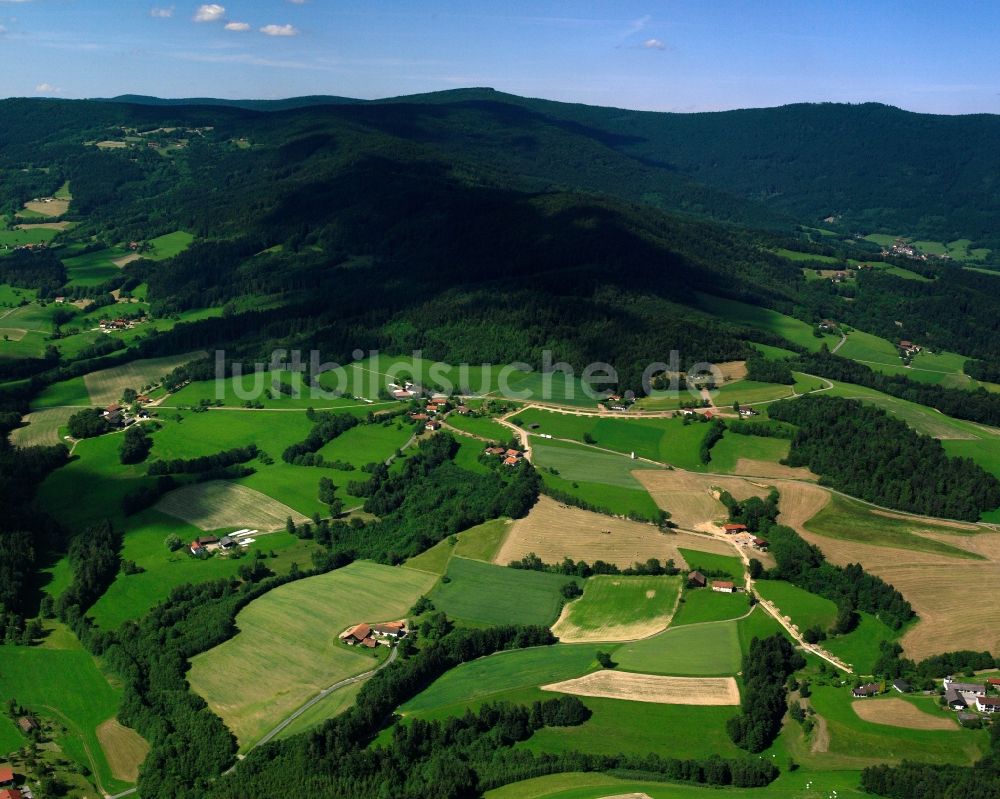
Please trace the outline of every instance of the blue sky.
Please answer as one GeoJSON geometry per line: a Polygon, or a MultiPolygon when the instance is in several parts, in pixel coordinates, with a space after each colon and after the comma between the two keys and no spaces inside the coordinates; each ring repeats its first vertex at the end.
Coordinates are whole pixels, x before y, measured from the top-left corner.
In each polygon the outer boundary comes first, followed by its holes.
{"type": "Polygon", "coordinates": [[[528,96],[650,110],[693,111],[777,105],[803,101],[879,101],[914,110],[938,113],[1000,113],[1000,3],[873,0],[717,0],[633,2],[469,0],[465,2],[357,0],[223,0],[215,5],[166,0],[0,0],[0,96],[100,97],[131,93],[176,97],[274,98],[317,93],[372,98],[479,85],[528,96]]]}

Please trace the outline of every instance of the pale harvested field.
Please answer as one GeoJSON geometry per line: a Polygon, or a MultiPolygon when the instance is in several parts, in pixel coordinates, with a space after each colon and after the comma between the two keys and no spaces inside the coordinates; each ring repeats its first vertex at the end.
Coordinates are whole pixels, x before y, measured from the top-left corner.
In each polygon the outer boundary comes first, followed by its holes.
{"type": "Polygon", "coordinates": [[[11,442],[17,446],[23,447],[60,444],[62,440],[59,434],[59,428],[67,423],[70,416],[76,411],[72,408],[58,408],[58,407],[34,411],[22,418],[28,425],[13,430],[10,435],[11,442]]]}
{"type": "Polygon", "coordinates": [[[203,351],[186,354],[138,360],[119,366],[90,373],[84,376],[84,382],[92,402],[98,406],[105,406],[119,400],[124,389],[131,388],[140,391],[145,385],[154,383],[178,366],[197,359],[207,354],[203,351]]]}
{"type": "Polygon", "coordinates": [[[607,670],[601,670],[582,677],[541,686],[542,690],[555,691],[568,694],[663,704],[694,705],[704,706],[737,705],[741,702],[736,680],[731,677],[708,678],[694,677],[680,677],[640,674],[607,670]]]}
{"type": "Polygon", "coordinates": [[[46,229],[62,231],[67,229],[74,224],[68,221],[61,221],[59,222],[27,223],[15,225],[15,229],[25,230],[40,229],[46,229]]]}
{"type": "Polygon", "coordinates": [[[909,729],[928,730],[943,730],[956,731],[960,728],[953,719],[943,715],[937,716],[922,711],[910,703],[900,698],[891,698],[887,699],[864,699],[853,701],[852,706],[856,714],[862,719],[872,723],[909,729]]]}
{"type": "Polygon", "coordinates": [[[117,267],[121,268],[130,263],[143,257],[138,253],[133,252],[111,261],[117,267]]]}
{"type": "Polygon", "coordinates": [[[138,779],[139,767],[145,759],[150,749],[149,745],[137,732],[120,724],[116,719],[112,718],[97,727],[96,733],[113,776],[117,779],[132,783],[138,779]]]}
{"type": "Polygon", "coordinates": [[[604,797],[601,799],[652,799],[648,794],[641,792],[632,792],[634,793],[618,794],[611,796],[604,797]]]}
{"type": "Polygon", "coordinates": [[[741,458],[737,460],[734,471],[740,475],[765,478],[812,480],[817,480],[818,476],[805,467],[792,467],[769,461],[741,458]]]}
{"type": "Polygon", "coordinates": [[[591,563],[598,559],[624,567],[655,557],[663,562],[672,558],[679,567],[687,566],[677,547],[694,549],[721,554],[731,554],[731,549],[723,542],[683,533],[662,533],[651,525],[610,517],[563,505],[548,497],[542,495],[528,515],[510,525],[506,536],[493,560],[502,566],[533,552],[546,562],[555,563],[566,557],[591,563]]]}
{"type": "Polygon", "coordinates": [[[774,484],[780,494],[779,503],[779,515],[777,521],[801,532],[802,526],[811,518],[829,503],[831,495],[828,491],[820,487],[808,484],[788,481],[782,481],[774,484]]]}
{"type": "Polygon", "coordinates": [[[745,378],[747,374],[746,361],[735,361],[733,362],[727,362],[716,364],[727,382],[738,380],[745,378]]]}
{"type": "Polygon", "coordinates": [[[877,575],[900,591],[913,607],[920,619],[899,639],[907,656],[918,660],[941,652],[965,649],[997,651],[1000,647],[1000,532],[985,532],[972,536],[952,534],[938,535],[948,544],[980,554],[988,560],[980,561],[953,558],[946,555],[879,546],[821,536],[806,530],[803,524],[827,503],[830,495],[820,487],[797,483],[779,483],[781,513],[777,520],[794,528],[808,542],[820,547],[827,559],[836,564],[861,563],[865,569],[877,575]]]}
{"type": "Polygon", "coordinates": [[[206,531],[232,527],[245,527],[258,529],[262,531],[273,531],[284,527],[289,516],[298,522],[309,520],[305,516],[264,494],[244,486],[224,481],[213,481],[184,487],[170,492],[157,503],[156,509],[186,521],[206,531]]]}
{"type": "Polygon", "coordinates": [[[67,212],[70,204],[70,200],[62,200],[54,199],[49,202],[28,202],[23,205],[25,209],[50,217],[61,216],[67,212]]]}
{"type": "Polygon", "coordinates": [[[0,339],[5,338],[9,339],[11,341],[18,341],[22,340],[28,331],[22,328],[0,328],[0,339]]]}
{"type": "Polygon", "coordinates": [[[727,490],[737,500],[747,499],[751,496],[767,497],[769,486],[741,478],[699,474],[676,469],[663,471],[651,470],[637,470],[631,473],[648,491],[658,506],[670,512],[672,521],[682,528],[704,531],[716,531],[717,525],[728,519],[726,510],[717,497],[717,489],[727,490]]]}

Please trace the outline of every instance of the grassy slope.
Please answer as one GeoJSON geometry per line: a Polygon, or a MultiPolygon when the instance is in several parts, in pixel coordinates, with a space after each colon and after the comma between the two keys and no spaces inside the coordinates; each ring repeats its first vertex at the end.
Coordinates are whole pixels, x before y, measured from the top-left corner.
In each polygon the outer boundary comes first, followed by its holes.
{"type": "Polygon", "coordinates": [[[741,594],[727,594],[704,588],[685,591],[680,605],[672,623],[673,627],[739,618],[749,610],[746,596],[741,594]]]}
{"type": "Polygon", "coordinates": [[[571,625],[584,630],[595,630],[613,626],[667,617],[673,609],[681,584],[681,578],[676,576],[649,577],[645,576],[626,577],[602,575],[587,580],[583,596],[568,605],[567,620],[571,625]]]}
{"type": "Polygon", "coordinates": [[[740,668],[740,647],[736,622],[725,621],[675,627],[648,639],[622,645],[613,655],[622,670],[647,673],[686,676],[722,676],[735,674],[740,668]]]}
{"type": "Polygon", "coordinates": [[[44,647],[2,647],[3,685],[7,697],[16,697],[17,701],[42,715],[55,719],[70,732],[57,740],[67,755],[81,765],[90,768],[88,750],[96,762],[101,780],[106,788],[121,789],[126,785],[112,777],[96,735],[97,726],[116,715],[121,695],[102,675],[93,657],[77,645],[72,649],[56,649],[44,647]]]}
{"type": "Polygon", "coordinates": [[[637,480],[632,476],[631,471],[640,468],[655,468],[623,456],[601,452],[591,448],[555,441],[547,441],[542,445],[536,438],[532,444],[535,466],[540,469],[544,481],[555,488],[572,494],[599,507],[604,507],[615,513],[624,514],[634,511],[652,516],[659,512],[656,504],[637,480]],[[559,474],[554,476],[546,468],[555,468],[559,474]]]}
{"type": "Polygon", "coordinates": [[[279,587],[245,607],[236,618],[240,632],[233,638],[193,659],[189,679],[194,690],[203,696],[232,729],[244,748],[318,691],[340,679],[368,670],[376,664],[369,650],[362,652],[338,642],[337,635],[351,624],[401,618],[420,594],[428,590],[435,578],[419,572],[358,561],[342,569],[279,587]],[[268,691],[247,690],[266,675],[268,691]]]}
{"type": "Polygon", "coordinates": [[[691,568],[709,571],[724,571],[728,573],[730,579],[738,584],[742,584],[744,580],[744,566],[739,557],[721,555],[683,548],[679,550],[691,568]]]}
{"type": "Polygon", "coordinates": [[[571,578],[561,575],[513,569],[456,557],[448,563],[447,576],[450,581],[438,584],[430,595],[436,607],[454,619],[483,624],[551,624],[557,617],[562,605],[560,589],[571,578]]]}
{"type": "Polygon", "coordinates": [[[754,585],[757,592],[760,596],[774,603],[780,610],[783,615],[790,617],[793,623],[803,630],[815,625],[826,631],[836,620],[837,606],[832,601],[811,593],[782,580],[757,580],[754,585]]]}

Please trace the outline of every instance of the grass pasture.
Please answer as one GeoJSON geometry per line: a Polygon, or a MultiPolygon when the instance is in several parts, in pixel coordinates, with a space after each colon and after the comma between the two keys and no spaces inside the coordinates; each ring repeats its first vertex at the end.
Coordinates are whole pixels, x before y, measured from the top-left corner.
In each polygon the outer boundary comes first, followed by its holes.
{"type": "Polygon", "coordinates": [[[835,603],[825,598],[809,592],[783,580],[757,580],[753,586],[759,595],[774,604],[782,614],[801,630],[816,626],[826,631],[836,621],[837,607],[835,603]]]}
{"type": "Polygon", "coordinates": [[[461,557],[488,562],[492,561],[500,547],[511,526],[514,522],[509,519],[501,518],[488,521],[464,531],[458,534],[458,542],[454,554],[461,557]]]}
{"type": "Polygon", "coordinates": [[[736,621],[723,621],[701,624],[673,627],[653,637],[620,646],[612,656],[622,670],[644,673],[681,676],[726,676],[734,674],[740,669],[741,650],[736,621]]]}
{"type": "Polygon", "coordinates": [[[681,578],[677,576],[634,576],[598,575],[586,580],[583,596],[567,604],[552,631],[561,639],[568,643],[590,641],[625,641],[647,637],[666,628],[674,611],[680,589],[681,578]]]}
{"type": "Polygon", "coordinates": [[[675,628],[679,626],[736,619],[746,614],[749,609],[745,594],[730,594],[712,591],[709,587],[701,589],[687,590],[683,593],[681,602],[670,626],[675,628]]]}
{"type": "Polygon", "coordinates": [[[658,514],[658,507],[648,493],[633,475],[633,471],[658,471],[654,466],[619,455],[604,452],[588,447],[556,441],[547,441],[542,445],[535,439],[532,443],[533,463],[540,469],[543,481],[554,489],[573,495],[592,505],[617,515],[636,513],[652,519],[658,514]]]}
{"type": "Polygon", "coordinates": [[[739,585],[744,582],[744,568],[742,560],[737,555],[724,555],[710,552],[681,549],[680,552],[691,569],[695,569],[706,572],[725,572],[730,580],[739,585]]]}
{"type": "Polygon", "coordinates": [[[447,418],[447,424],[459,430],[489,441],[506,442],[514,438],[514,431],[489,417],[483,416],[473,416],[450,413],[447,418]]]}
{"type": "MultiPolygon", "coordinates": [[[[95,770],[104,788],[114,791],[127,788],[127,781],[114,777],[97,730],[117,713],[121,695],[100,672],[93,657],[76,644],[74,648],[60,649],[37,647],[1,647],[3,663],[3,685],[5,692],[40,715],[55,721],[67,730],[66,734],[57,736],[56,741],[64,754],[84,768],[95,770]]],[[[124,753],[117,750],[114,754],[120,764],[123,760],[124,753]]],[[[137,736],[131,732],[130,738],[134,743],[137,736]]]]}
{"type": "Polygon", "coordinates": [[[67,284],[71,286],[97,286],[118,275],[120,270],[113,260],[121,257],[127,253],[116,248],[107,248],[62,259],[67,273],[67,284]]]}
{"type": "Polygon", "coordinates": [[[453,556],[448,565],[445,577],[429,595],[436,607],[454,619],[475,624],[552,624],[558,616],[563,600],[560,590],[563,585],[572,579],[563,575],[514,569],[453,556]]]}
{"type": "Polygon", "coordinates": [[[488,700],[495,695],[520,689],[531,688],[553,680],[569,679],[589,672],[597,667],[592,646],[557,644],[558,645],[507,651],[464,663],[441,676],[422,692],[400,707],[404,715],[431,715],[437,717],[463,712],[468,703],[488,700]]]}
{"type": "Polygon", "coordinates": [[[699,304],[702,309],[715,316],[725,319],[730,322],[744,325],[762,330],[779,336],[810,351],[817,351],[825,340],[832,345],[834,337],[815,338],[812,326],[802,321],[768,309],[710,295],[698,294],[699,304]]]}
{"type": "Polygon", "coordinates": [[[684,425],[682,419],[656,418],[610,418],[593,415],[582,416],[530,408],[516,414],[524,423],[524,428],[533,434],[544,433],[582,443],[586,435],[597,441],[595,446],[629,455],[634,452],[637,457],[668,463],[685,468],[692,468],[700,462],[698,452],[709,426],[695,424],[684,425]]]}
{"type": "Polygon", "coordinates": [[[11,230],[4,229],[0,230],[0,251],[7,248],[11,249],[28,244],[49,243],[60,231],[50,227],[38,225],[30,225],[28,226],[19,226],[11,230]]]}
{"type": "Polygon", "coordinates": [[[897,547],[909,550],[940,554],[958,558],[982,560],[982,556],[963,548],[947,543],[948,538],[960,543],[962,538],[977,534],[982,530],[972,525],[935,524],[932,520],[923,520],[915,517],[895,516],[878,512],[856,501],[837,495],[831,495],[829,503],[805,523],[806,529],[819,535],[843,541],[853,541],[887,547],[897,547]],[[927,533],[945,536],[946,540],[928,537],[927,533]]]}
{"type": "Polygon", "coordinates": [[[370,651],[360,652],[339,642],[337,635],[352,624],[402,618],[416,599],[430,588],[436,578],[419,572],[357,561],[344,568],[284,585],[255,600],[238,614],[236,622],[240,632],[230,640],[194,658],[188,678],[192,686],[233,731],[244,749],[316,693],[341,679],[370,670],[377,664],[370,651]],[[266,680],[267,690],[261,691],[254,686],[258,680],[266,680]]]}
{"type": "Polygon", "coordinates": [[[141,257],[155,261],[162,261],[173,257],[187,249],[193,242],[195,238],[193,234],[183,231],[176,231],[147,241],[151,248],[149,252],[143,253],[141,257]]]}

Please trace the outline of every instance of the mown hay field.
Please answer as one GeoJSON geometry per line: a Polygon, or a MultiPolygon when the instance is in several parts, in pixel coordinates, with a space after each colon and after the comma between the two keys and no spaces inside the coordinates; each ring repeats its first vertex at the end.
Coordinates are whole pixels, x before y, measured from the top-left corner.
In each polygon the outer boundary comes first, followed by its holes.
{"type": "Polygon", "coordinates": [[[680,532],[664,533],[652,525],[610,517],[562,504],[542,495],[527,516],[514,521],[494,558],[494,562],[505,565],[532,552],[548,563],[556,563],[567,557],[592,563],[598,559],[624,567],[656,557],[664,564],[670,558],[681,568],[687,564],[678,547],[685,547],[721,554],[730,554],[733,550],[723,542],[680,532]]]}
{"type": "Polygon", "coordinates": [[[97,727],[96,733],[107,759],[111,772],[115,778],[127,782],[134,783],[138,778],[139,768],[149,751],[149,744],[135,731],[120,724],[116,719],[112,718],[97,727]]]}
{"type": "Polygon", "coordinates": [[[695,705],[738,705],[740,701],[739,690],[733,677],[707,678],[666,676],[602,670],[574,679],[543,685],[542,690],[585,696],[662,704],[695,705]]]}
{"type": "Polygon", "coordinates": [[[28,424],[11,432],[11,440],[15,445],[23,447],[45,445],[53,445],[61,443],[62,439],[59,433],[60,428],[66,425],[70,416],[74,413],[74,408],[51,408],[34,411],[26,415],[22,420],[28,424]]]}
{"type": "Polygon", "coordinates": [[[171,515],[205,531],[229,528],[247,527],[267,532],[283,528],[289,516],[297,522],[308,521],[307,517],[259,491],[227,481],[212,481],[183,487],[167,494],[155,505],[158,511],[171,515]]]}
{"type": "Polygon", "coordinates": [[[84,376],[84,381],[92,403],[97,406],[108,405],[119,400],[124,389],[131,388],[141,392],[143,386],[155,383],[178,366],[205,356],[206,352],[194,352],[186,354],[138,360],[122,365],[90,373],[84,376]]]}
{"type": "Polygon", "coordinates": [[[763,483],[734,477],[723,477],[716,475],[704,475],[682,470],[636,471],[633,475],[643,484],[658,506],[670,512],[672,521],[685,530],[716,531],[721,523],[728,519],[726,509],[718,499],[719,489],[727,491],[738,501],[753,496],[766,497],[770,488],[763,483]]]}
{"type": "Polygon", "coordinates": [[[921,730],[941,730],[958,731],[960,728],[953,716],[940,709],[937,714],[932,714],[901,698],[855,700],[852,704],[855,713],[862,719],[869,722],[890,726],[921,730]]]}
{"type": "Polygon", "coordinates": [[[237,616],[238,635],[193,659],[188,677],[193,690],[200,694],[233,731],[244,749],[318,692],[344,678],[371,670],[378,664],[371,651],[346,646],[338,640],[337,635],[352,624],[403,618],[416,599],[433,585],[435,577],[419,572],[357,561],[341,569],[281,586],[249,604],[237,616]]]}

